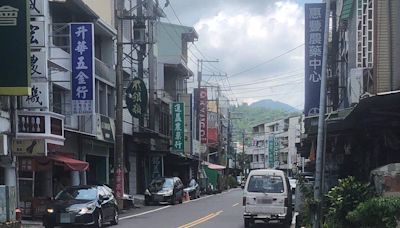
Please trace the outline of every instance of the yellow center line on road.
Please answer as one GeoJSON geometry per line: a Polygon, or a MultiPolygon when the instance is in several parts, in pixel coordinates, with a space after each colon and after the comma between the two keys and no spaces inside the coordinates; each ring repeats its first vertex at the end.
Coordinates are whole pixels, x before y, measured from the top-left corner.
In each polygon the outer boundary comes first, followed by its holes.
{"type": "Polygon", "coordinates": [[[235,204],[231,206],[234,207],[240,204],[238,203],[235,204]]]}
{"type": "Polygon", "coordinates": [[[217,216],[223,212],[222,210],[215,213],[212,213],[208,215],[191,222],[184,225],[177,227],[180,228],[190,228],[205,222],[217,216]]]}

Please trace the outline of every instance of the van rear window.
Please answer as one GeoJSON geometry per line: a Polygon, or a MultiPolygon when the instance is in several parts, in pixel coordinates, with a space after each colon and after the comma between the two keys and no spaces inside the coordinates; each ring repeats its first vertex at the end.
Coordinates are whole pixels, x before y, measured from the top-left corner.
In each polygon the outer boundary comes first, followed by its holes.
{"type": "Polygon", "coordinates": [[[254,175],[250,178],[247,190],[249,192],[254,192],[273,193],[283,193],[284,191],[284,186],[282,177],[278,176],[255,175],[254,175]]]}

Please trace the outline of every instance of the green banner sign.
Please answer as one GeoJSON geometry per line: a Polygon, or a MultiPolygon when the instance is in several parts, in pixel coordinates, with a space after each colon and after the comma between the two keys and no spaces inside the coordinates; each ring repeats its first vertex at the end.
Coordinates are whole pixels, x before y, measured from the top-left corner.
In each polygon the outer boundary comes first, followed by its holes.
{"type": "Polygon", "coordinates": [[[173,150],[175,151],[184,152],[184,103],[182,102],[174,102],[172,105],[172,111],[173,119],[172,123],[173,137],[173,150]]]}
{"type": "Polygon", "coordinates": [[[269,151],[268,156],[269,166],[270,168],[274,167],[275,157],[275,152],[274,145],[275,147],[274,138],[272,135],[270,138],[269,136],[268,143],[268,153],[269,151]]]}
{"type": "Polygon", "coordinates": [[[30,30],[29,1],[3,0],[0,3],[0,60],[0,95],[31,95],[31,89],[30,80],[31,76],[30,57],[30,42],[31,32],[30,30]]]}
{"type": "Polygon", "coordinates": [[[130,85],[129,86],[126,91],[126,97],[125,95],[127,107],[130,113],[133,117],[140,118],[144,112],[145,114],[147,110],[147,104],[148,98],[147,89],[145,84],[142,79],[138,78],[134,78],[130,85]]]}

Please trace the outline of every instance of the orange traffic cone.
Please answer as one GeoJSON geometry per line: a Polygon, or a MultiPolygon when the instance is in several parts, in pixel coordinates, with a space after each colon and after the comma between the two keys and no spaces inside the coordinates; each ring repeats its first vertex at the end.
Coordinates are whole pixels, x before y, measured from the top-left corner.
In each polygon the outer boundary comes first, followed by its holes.
{"type": "Polygon", "coordinates": [[[184,194],[184,201],[190,201],[190,196],[186,191],[184,194]]]}

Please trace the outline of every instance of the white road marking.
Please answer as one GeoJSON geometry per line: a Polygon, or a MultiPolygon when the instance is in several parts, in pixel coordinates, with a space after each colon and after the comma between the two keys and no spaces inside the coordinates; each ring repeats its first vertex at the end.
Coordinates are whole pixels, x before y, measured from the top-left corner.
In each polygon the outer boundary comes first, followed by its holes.
{"type": "Polygon", "coordinates": [[[152,210],[143,212],[141,213],[136,214],[123,217],[119,218],[119,220],[122,220],[131,218],[136,217],[147,214],[162,210],[171,207],[169,204],[168,206],[166,206],[152,210]]]}
{"type": "Polygon", "coordinates": [[[238,203],[235,204],[231,206],[234,207],[240,204],[238,203]]]}
{"type": "Polygon", "coordinates": [[[197,199],[186,201],[182,203],[187,203],[196,201],[208,198],[213,196],[215,195],[209,195],[207,196],[201,197],[197,199]]]}

